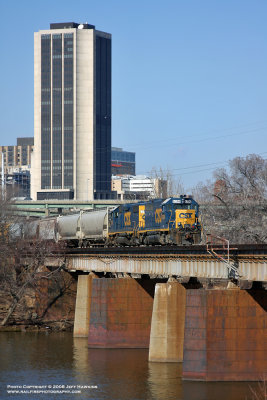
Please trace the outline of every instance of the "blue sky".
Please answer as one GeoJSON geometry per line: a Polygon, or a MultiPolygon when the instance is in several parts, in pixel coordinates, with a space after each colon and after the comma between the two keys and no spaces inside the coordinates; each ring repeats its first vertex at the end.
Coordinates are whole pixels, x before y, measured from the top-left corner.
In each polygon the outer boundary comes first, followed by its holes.
{"type": "Polygon", "coordinates": [[[50,23],[69,21],[91,23],[98,29],[112,34],[112,145],[136,152],[137,173],[148,173],[153,167],[171,170],[175,177],[182,180],[186,189],[211,177],[214,168],[224,166],[229,159],[253,153],[262,154],[266,159],[267,125],[267,4],[266,0],[197,0],[183,1],[179,0],[151,1],[104,0],[98,1],[84,0],[8,1],[0,0],[1,30],[0,40],[1,60],[0,66],[1,88],[0,104],[1,110],[0,127],[1,145],[13,145],[19,136],[33,136],[33,32],[42,29],[48,29],[50,23]]]}

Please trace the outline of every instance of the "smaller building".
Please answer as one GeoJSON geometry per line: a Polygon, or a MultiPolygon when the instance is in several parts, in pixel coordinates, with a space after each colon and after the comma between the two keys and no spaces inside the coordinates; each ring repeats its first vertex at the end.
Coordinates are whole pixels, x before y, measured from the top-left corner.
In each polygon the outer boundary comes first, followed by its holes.
{"type": "Polygon", "coordinates": [[[17,146],[34,146],[34,137],[19,137],[21,138],[17,138],[17,146]]]}
{"type": "Polygon", "coordinates": [[[167,198],[167,181],[156,178],[152,178],[142,175],[138,176],[123,176],[125,177],[117,176],[112,176],[112,190],[117,192],[118,199],[122,199],[143,200],[151,198],[167,198]]]}
{"type": "Polygon", "coordinates": [[[19,168],[27,165],[30,169],[31,161],[31,155],[33,147],[33,137],[29,137],[25,138],[17,138],[17,145],[13,146],[0,146],[0,169],[2,165],[2,156],[4,159],[5,174],[6,172],[7,174],[10,168],[19,168]]]}
{"type": "Polygon", "coordinates": [[[30,177],[31,155],[33,149],[34,141],[34,137],[22,137],[17,139],[17,145],[7,146],[0,146],[0,163],[1,179],[4,179],[4,183],[7,190],[12,193],[13,197],[30,198],[30,177]],[[3,178],[2,171],[2,159],[4,162],[4,176],[3,178]]]}
{"type": "Polygon", "coordinates": [[[120,176],[129,175],[135,175],[135,152],[131,152],[125,151],[121,148],[116,147],[112,147],[111,154],[111,169],[112,175],[120,176]]]}
{"type": "Polygon", "coordinates": [[[31,199],[30,198],[30,170],[22,167],[23,168],[10,168],[9,167],[8,172],[5,176],[5,183],[6,189],[7,189],[11,190],[14,197],[31,199]]]}

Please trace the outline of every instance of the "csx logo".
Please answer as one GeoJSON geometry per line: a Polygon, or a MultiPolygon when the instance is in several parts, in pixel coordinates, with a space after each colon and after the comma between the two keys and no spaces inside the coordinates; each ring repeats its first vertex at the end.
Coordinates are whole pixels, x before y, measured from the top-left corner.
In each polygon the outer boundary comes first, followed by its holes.
{"type": "Polygon", "coordinates": [[[155,216],[155,222],[157,223],[161,223],[162,219],[162,210],[160,209],[156,209],[155,216]]]}
{"type": "Polygon", "coordinates": [[[181,218],[192,218],[193,213],[180,213],[179,216],[181,218]]]}
{"type": "Polygon", "coordinates": [[[131,212],[126,212],[124,215],[124,222],[125,226],[130,226],[131,224],[131,212]]]}

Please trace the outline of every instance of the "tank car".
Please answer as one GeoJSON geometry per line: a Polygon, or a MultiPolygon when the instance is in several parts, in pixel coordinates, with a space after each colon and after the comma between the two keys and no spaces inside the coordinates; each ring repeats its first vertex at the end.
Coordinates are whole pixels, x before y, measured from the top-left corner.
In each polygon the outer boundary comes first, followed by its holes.
{"type": "Polygon", "coordinates": [[[55,242],[57,239],[57,218],[55,217],[47,217],[49,218],[44,218],[39,220],[39,224],[38,239],[41,240],[46,240],[55,242]]]}
{"type": "Polygon", "coordinates": [[[9,228],[8,236],[10,242],[15,242],[23,237],[23,232],[24,226],[22,222],[13,222],[15,223],[11,223],[8,228],[9,228]]]}
{"type": "Polygon", "coordinates": [[[23,238],[28,241],[38,240],[45,241],[43,240],[55,242],[56,240],[56,217],[49,217],[47,218],[40,218],[27,221],[24,222],[21,231],[21,238],[23,238]]]}
{"type": "Polygon", "coordinates": [[[39,238],[39,227],[40,219],[33,219],[35,220],[26,221],[26,223],[24,223],[23,230],[22,234],[23,238],[29,241],[35,240],[39,238]]]}
{"type": "Polygon", "coordinates": [[[82,242],[85,247],[88,245],[95,243],[103,243],[103,244],[107,241],[108,227],[108,209],[104,209],[102,210],[97,210],[89,212],[82,211],[80,215],[80,242],[82,242]]]}
{"type": "Polygon", "coordinates": [[[56,240],[59,241],[66,241],[70,247],[78,247],[79,242],[78,231],[80,214],[75,214],[71,215],[61,216],[57,217],[57,233],[56,240]]]}
{"type": "Polygon", "coordinates": [[[108,220],[107,209],[103,209],[99,210],[84,210],[77,214],[70,215],[64,216],[59,216],[57,219],[57,241],[66,241],[69,245],[73,246],[86,247],[96,243],[100,244],[104,244],[107,240],[107,222],[108,220]]]}

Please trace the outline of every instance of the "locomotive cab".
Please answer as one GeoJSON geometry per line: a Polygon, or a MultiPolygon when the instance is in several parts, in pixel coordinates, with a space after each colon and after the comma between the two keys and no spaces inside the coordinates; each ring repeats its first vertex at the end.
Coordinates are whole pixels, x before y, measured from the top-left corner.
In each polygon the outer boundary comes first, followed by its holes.
{"type": "Polygon", "coordinates": [[[198,205],[191,196],[181,196],[176,198],[160,199],[155,199],[145,202],[123,204],[117,207],[110,213],[109,220],[108,243],[112,245],[142,245],[195,244],[200,242],[201,227],[198,221],[198,205]]]}
{"type": "Polygon", "coordinates": [[[196,221],[196,214],[195,210],[180,209],[176,209],[175,212],[175,225],[176,229],[183,228],[192,228],[194,225],[196,221]]]}
{"type": "Polygon", "coordinates": [[[198,219],[199,217],[199,207],[196,201],[190,196],[181,195],[179,198],[170,198],[165,200],[163,209],[169,214],[168,219],[169,219],[170,233],[171,242],[177,244],[195,244],[200,243],[201,239],[201,226],[198,219]]]}

